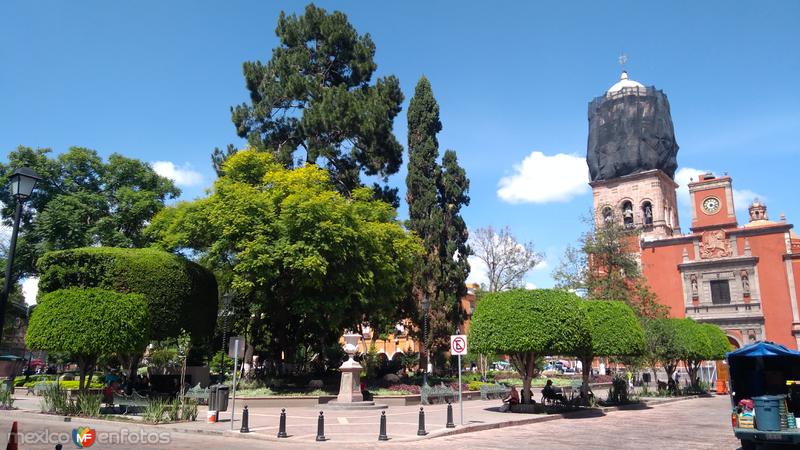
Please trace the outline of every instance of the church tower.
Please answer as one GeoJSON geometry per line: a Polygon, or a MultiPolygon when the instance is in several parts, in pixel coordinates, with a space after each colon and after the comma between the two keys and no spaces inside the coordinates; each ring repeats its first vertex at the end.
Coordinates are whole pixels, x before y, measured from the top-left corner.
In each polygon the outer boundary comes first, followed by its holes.
{"type": "Polygon", "coordinates": [[[629,78],[627,72],[623,71],[619,80],[603,95],[591,101],[588,108],[589,130],[587,150],[587,162],[590,171],[596,220],[621,220],[625,226],[641,228],[643,240],[653,240],[680,234],[676,193],[677,186],[673,179],[677,166],[678,146],[675,139],[669,103],[665,94],[654,87],[647,87],[629,78]]]}

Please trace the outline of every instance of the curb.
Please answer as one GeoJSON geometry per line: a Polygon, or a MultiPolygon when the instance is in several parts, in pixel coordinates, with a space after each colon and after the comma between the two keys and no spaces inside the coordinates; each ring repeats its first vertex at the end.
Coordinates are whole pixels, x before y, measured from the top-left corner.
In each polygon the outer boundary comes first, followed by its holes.
{"type": "MultiPolygon", "coordinates": [[[[603,413],[628,410],[646,407],[652,408],[667,404],[701,398],[706,396],[695,395],[684,397],[671,398],[650,402],[644,401],[634,404],[604,407],[575,411],[551,414],[538,414],[534,417],[491,423],[472,424],[458,427],[454,429],[442,429],[430,431],[426,436],[415,436],[392,438],[391,442],[412,442],[462,434],[550,421],[563,419],[593,411],[603,413]]],[[[307,441],[294,441],[260,433],[241,433],[237,430],[220,430],[197,428],[187,429],[168,424],[151,424],[129,421],[110,420],[97,418],[80,418],[74,418],[82,421],[121,426],[132,425],[165,431],[187,434],[209,435],[292,444],[309,445],[307,441]]],[[[53,421],[61,422],[66,421],[67,417],[44,414],[28,410],[1,411],[0,415],[9,416],[6,412],[14,413],[15,418],[24,415],[44,422],[53,421]]],[[[364,444],[364,441],[351,441],[334,439],[337,444],[364,444]]]]}

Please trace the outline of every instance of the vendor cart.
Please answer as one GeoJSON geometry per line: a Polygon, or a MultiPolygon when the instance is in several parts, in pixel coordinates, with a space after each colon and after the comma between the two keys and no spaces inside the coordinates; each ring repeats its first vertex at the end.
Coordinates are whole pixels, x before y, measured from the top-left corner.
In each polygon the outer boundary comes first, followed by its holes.
{"type": "Polygon", "coordinates": [[[731,420],[735,436],[741,440],[743,450],[777,448],[798,448],[800,444],[800,428],[797,428],[796,418],[800,416],[800,352],[769,342],[757,342],[726,354],[730,375],[730,393],[732,404],[731,420]]]}

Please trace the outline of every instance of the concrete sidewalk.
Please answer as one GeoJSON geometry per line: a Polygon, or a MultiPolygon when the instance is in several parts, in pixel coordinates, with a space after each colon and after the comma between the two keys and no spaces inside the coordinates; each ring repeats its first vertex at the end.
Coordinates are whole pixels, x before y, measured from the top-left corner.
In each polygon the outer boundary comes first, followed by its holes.
{"type": "MultiPolygon", "coordinates": [[[[315,442],[320,411],[324,411],[324,434],[327,440],[342,444],[373,443],[378,441],[381,412],[385,410],[387,421],[387,434],[392,442],[409,442],[449,435],[555,420],[565,417],[574,418],[603,416],[605,412],[616,408],[600,408],[560,414],[520,414],[499,412],[500,400],[474,400],[463,403],[464,418],[462,426],[459,403],[453,404],[453,417],[456,428],[445,428],[447,405],[434,405],[424,406],[426,436],[418,436],[420,406],[391,406],[384,410],[360,410],[356,411],[326,410],[316,407],[297,407],[286,410],[288,438],[277,438],[281,408],[249,408],[249,434],[240,433],[242,408],[248,402],[237,397],[237,413],[231,430],[231,411],[221,413],[219,423],[205,423],[207,408],[201,406],[198,421],[156,425],[147,425],[136,419],[130,423],[149,429],[183,433],[195,433],[307,445],[315,442]]],[[[39,399],[20,397],[16,406],[21,409],[15,413],[42,420],[64,421],[62,417],[39,414],[39,399]]],[[[646,404],[621,407],[628,409],[647,409],[658,404],[668,403],[688,398],[672,399],[648,399],[646,404]]],[[[104,422],[99,420],[75,418],[83,423],[88,421],[104,422]]],[[[125,422],[113,421],[118,426],[124,426],[125,422]]]]}

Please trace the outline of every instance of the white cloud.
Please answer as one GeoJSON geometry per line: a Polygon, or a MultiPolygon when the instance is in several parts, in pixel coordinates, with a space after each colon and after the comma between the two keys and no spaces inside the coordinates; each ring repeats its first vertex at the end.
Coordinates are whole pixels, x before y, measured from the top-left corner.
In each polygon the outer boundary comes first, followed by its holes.
{"type": "Polygon", "coordinates": [[[30,277],[23,280],[22,285],[22,290],[25,302],[30,305],[35,304],[37,299],[39,278],[37,277],[30,277]]]}
{"type": "Polygon", "coordinates": [[[532,290],[537,289],[537,287],[534,283],[528,282],[525,285],[525,289],[528,290],[532,290]]]}
{"type": "Polygon", "coordinates": [[[193,170],[189,164],[185,164],[180,167],[176,166],[173,162],[167,161],[155,161],[151,165],[157,174],[172,180],[179,186],[193,186],[202,184],[203,178],[199,172],[193,170]]]}
{"type": "Polygon", "coordinates": [[[465,283],[477,283],[483,286],[488,286],[489,282],[488,277],[488,268],[486,264],[479,258],[475,256],[469,256],[468,261],[470,265],[470,273],[465,283]]]}
{"type": "Polygon", "coordinates": [[[549,264],[547,260],[545,259],[544,259],[536,265],[533,270],[543,270],[549,268],[549,264]]]}
{"type": "Polygon", "coordinates": [[[766,200],[765,197],[758,194],[750,190],[746,189],[741,190],[735,189],[733,191],[734,206],[737,211],[748,211],[748,209],[754,200],[757,198],[761,200],[766,200]]]}
{"type": "Polygon", "coordinates": [[[675,175],[675,180],[679,185],[677,192],[678,202],[687,207],[691,205],[688,187],[689,183],[698,180],[700,175],[709,172],[706,170],[697,169],[686,167],[678,169],[675,175]]]}
{"type": "MultiPolygon", "coordinates": [[[[675,180],[680,186],[677,191],[678,202],[682,206],[687,208],[691,207],[691,201],[688,189],[688,183],[698,180],[700,175],[711,172],[711,171],[686,167],[678,170],[675,175],[675,180]]],[[[754,199],[757,198],[764,200],[765,198],[751,190],[747,189],[737,189],[733,188],[733,194],[734,206],[737,211],[742,212],[746,212],[754,199]]]]}
{"type": "Polygon", "coordinates": [[[520,163],[514,165],[514,174],[501,178],[497,192],[498,197],[507,203],[536,203],[563,202],[589,191],[589,174],[587,165],[584,157],[561,153],[551,156],[544,155],[542,152],[534,151],[520,163]]]}

